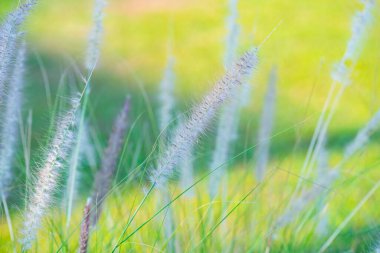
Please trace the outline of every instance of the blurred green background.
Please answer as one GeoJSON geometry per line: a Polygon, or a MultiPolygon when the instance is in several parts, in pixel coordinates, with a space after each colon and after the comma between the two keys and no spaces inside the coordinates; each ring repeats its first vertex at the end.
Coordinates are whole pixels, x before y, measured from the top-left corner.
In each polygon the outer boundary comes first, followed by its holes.
{"type": "MultiPolygon", "coordinates": [[[[109,134],[114,119],[127,93],[131,93],[133,102],[132,119],[138,121],[132,133],[129,150],[135,150],[142,135],[145,141],[140,156],[142,161],[151,150],[154,141],[158,134],[151,111],[157,109],[157,93],[169,53],[168,44],[172,44],[172,53],[175,57],[176,91],[178,110],[185,111],[203,96],[224,72],[223,61],[228,10],[227,0],[109,0],[105,18],[105,36],[103,40],[101,62],[93,75],[90,114],[102,147],[109,134]]],[[[239,22],[241,29],[239,43],[239,54],[253,45],[260,45],[260,63],[251,82],[253,87],[250,104],[243,111],[239,137],[234,154],[254,145],[268,75],[273,64],[278,66],[278,96],[275,128],[272,141],[272,163],[284,170],[274,176],[268,195],[277,200],[255,211],[264,218],[285,202],[283,196],[292,192],[297,177],[284,178],[286,169],[297,171],[301,166],[308,145],[331,84],[330,73],[333,65],[342,57],[351,34],[351,23],[354,12],[361,8],[360,1],[351,0],[320,0],[316,1],[288,0],[239,0],[239,22]],[[294,151],[298,152],[294,157],[289,155],[294,151]]],[[[54,97],[63,72],[75,62],[84,73],[82,63],[85,56],[88,34],[92,24],[92,0],[41,0],[24,26],[29,48],[25,110],[33,109],[33,145],[40,147],[46,139],[49,110],[44,87],[44,77],[40,65],[44,66],[54,97]]],[[[333,150],[332,160],[337,161],[343,147],[380,107],[379,95],[380,91],[380,36],[379,1],[377,1],[372,25],[359,60],[352,74],[352,83],[343,96],[329,130],[329,148],[333,150]]],[[[333,196],[334,208],[332,214],[333,226],[337,226],[370,188],[378,175],[379,134],[374,135],[370,148],[364,156],[356,157],[343,173],[342,181],[337,186],[339,193],[333,196]]],[[[348,234],[357,227],[366,229],[372,225],[373,219],[379,216],[376,206],[362,212],[355,222],[338,241],[344,249],[346,237],[360,238],[360,231],[353,235],[348,234]]],[[[254,183],[237,166],[238,176],[231,178],[239,194],[254,183]]],[[[197,155],[201,158],[207,157],[212,153],[214,144],[213,136],[215,127],[211,128],[197,155]]],[[[0,0],[0,18],[17,6],[18,0],[0,0]]],[[[81,88],[80,81],[68,73],[66,83],[73,82],[81,88]]],[[[134,162],[127,157],[122,165],[130,168],[134,162]]],[[[206,168],[210,160],[200,158],[202,165],[196,168],[206,168]]],[[[89,189],[92,180],[83,180],[83,187],[89,189]]],[[[31,150],[35,161],[38,151],[31,150]]],[[[123,171],[120,179],[128,172],[123,171]]]]}
{"type": "MultiPolygon", "coordinates": [[[[225,19],[228,14],[228,1],[205,0],[201,1],[167,0],[110,0],[106,10],[105,31],[99,68],[94,77],[95,89],[94,94],[95,100],[114,101],[122,96],[119,91],[138,90],[138,82],[142,85],[150,95],[155,95],[164,70],[168,53],[168,42],[171,42],[175,58],[176,90],[179,105],[183,108],[189,107],[206,92],[223,72],[224,39],[226,35],[225,19]]],[[[279,70],[278,99],[276,123],[276,132],[286,129],[306,120],[302,126],[304,136],[311,134],[331,84],[330,73],[333,64],[341,58],[351,33],[351,22],[353,13],[362,6],[358,1],[336,0],[305,1],[259,0],[254,1],[242,0],[238,3],[239,13],[238,23],[241,27],[239,42],[241,53],[252,45],[259,45],[280,22],[278,27],[260,49],[260,64],[252,81],[254,87],[251,101],[243,116],[243,128],[248,123],[256,124],[269,71],[272,65],[277,65],[279,70]]],[[[53,86],[58,82],[59,74],[68,64],[68,58],[72,58],[80,65],[84,58],[87,38],[92,22],[92,1],[59,0],[41,0],[29,19],[25,28],[29,45],[32,50],[31,61],[35,61],[36,55],[40,55],[48,72],[50,82],[53,86]]],[[[345,93],[336,115],[331,125],[330,139],[334,140],[351,134],[367,120],[380,105],[378,98],[379,89],[380,35],[378,31],[379,23],[379,8],[374,14],[374,24],[368,32],[368,40],[365,42],[363,52],[352,76],[353,80],[351,87],[345,93]]],[[[30,73],[37,82],[27,88],[39,90],[42,79],[37,66],[30,73]]],[[[6,0],[0,3],[0,16],[17,5],[17,1],[6,0]]],[[[44,97],[41,93],[37,100],[43,102],[44,97]]],[[[289,138],[294,140],[295,130],[289,138]]]]}
{"type": "MultiPolygon", "coordinates": [[[[154,141],[158,135],[156,120],[157,96],[161,79],[170,53],[174,54],[176,82],[175,94],[179,111],[186,111],[204,95],[224,72],[223,60],[225,47],[226,27],[226,18],[228,14],[228,1],[205,0],[201,1],[167,0],[110,0],[106,10],[101,60],[93,76],[90,112],[91,121],[101,146],[105,145],[115,117],[127,93],[132,94],[133,107],[131,119],[138,121],[135,130],[131,135],[138,142],[141,136],[146,137],[141,154],[141,161],[150,152],[154,141]]],[[[260,63],[251,81],[253,88],[250,102],[241,115],[240,134],[232,155],[255,145],[263,97],[269,72],[273,65],[278,66],[278,96],[276,116],[271,149],[272,160],[281,163],[289,159],[291,153],[296,152],[302,161],[331,84],[330,74],[333,64],[339,61],[345,51],[347,42],[351,35],[352,15],[363,6],[357,1],[326,1],[240,0],[238,4],[239,14],[238,22],[241,28],[239,39],[239,54],[253,45],[260,45],[260,63]]],[[[93,1],[57,0],[40,0],[24,27],[26,33],[29,51],[24,111],[33,110],[33,147],[42,147],[44,143],[50,118],[45,86],[49,84],[53,97],[66,101],[68,96],[57,92],[60,81],[68,89],[74,85],[82,89],[83,83],[74,72],[73,65],[86,76],[83,66],[88,35],[92,25],[92,13],[93,1]]],[[[380,57],[379,8],[375,8],[373,22],[363,46],[362,53],[352,75],[352,83],[343,95],[337,111],[330,125],[328,147],[340,154],[342,146],[349,142],[380,106],[379,95],[379,69],[380,57]]],[[[208,166],[210,155],[214,149],[215,123],[198,149],[203,168],[208,166]]],[[[0,1],[0,13],[1,17],[17,6],[18,1],[0,1]]],[[[377,148],[376,141],[379,135],[375,135],[372,144],[377,148]]],[[[251,157],[252,150],[245,153],[244,158],[251,157]]],[[[103,147],[98,147],[100,157],[103,147]]]]}

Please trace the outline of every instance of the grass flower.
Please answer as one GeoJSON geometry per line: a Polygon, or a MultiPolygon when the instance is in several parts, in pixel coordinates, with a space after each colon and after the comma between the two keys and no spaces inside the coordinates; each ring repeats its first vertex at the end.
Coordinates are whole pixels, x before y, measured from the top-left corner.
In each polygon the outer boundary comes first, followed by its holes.
{"type": "Polygon", "coordinates": [[[240,28],[236,21],[237,21],[238,15],[238,7],[237,9],[238,0],[229,0],[229,12],[230,14],[227,19],[227,29],[228,31],[226,39],[226,48],[224,58],[224,63],[226,68],[230,68],[234,61],[236,56],[236,52],[238,47],[238,40],[240,29],[240,28]]]}
{"type": "Polygon", "coordinates": [[[87,52],[85,62],[85,66],[88,71],[92,71],[96,66],[97,63],[100,56],[100,49],[103,32],[103,25],[104,9],[107,4],[107,0],[95,0],[94,4],[93,17],[93,26],[91,31],[89,37],[87,52]]]}
{"type": "Polygon", "coordinates": [[[88,248],[88,244],[90,229],[90,219],[91,203],[91,199],[88,199],[83,212],[83,218],[81,227],[80,238],[80,245],[79,252],[82,253],[86,253],[88,248]]]}
{"type": "Polygon", "coordinates": [[[212,91],[206,96],[200,104],[193,109],[188,119],[177,128],[165,151],[158,159],[157,166],[152,172],[150,178],[153,185],[158,187],[166,185],[167,180],[172,176],[175,168],[178,164],[198,140],[200,136],[206,129],[220,107],[232,94],[236,88],[240,87],[254,67],[256,66],[257,59],[256,48],[247,52],[226,74],[216,85],[212,91]]]}
{"type": "Polygon", "coordinates": [[[362,11],[357,11],[353,17],[352,26],[351,37],[347,44],[346,50],[340,62],[335,65],[333,70],[331,74],[333,80],[345,86],[350,85],[350,73],[352,68],[355,64],[362,48],[362,43],[367,34],[368,27],[372,21],[372,12],[374,8],[374,0],[363,0],[364,7],[362,11]]]}
{"type": "Polygon", "coordinates": [[[79,173],[78,168],[85,154],[84,138],[83,136],[87,135],[87,129],[85,128],[84,115],[85,112],[82,110],[78,110],[77,117],[77,130],[76,135],[74,146],[70,155],[69,169],[68,178],[66,184],[66,193],[65,201],[66,199],[67,217],[66,226],[69,227],[71,219],[72,211],[74,205],[74,201],[76,194],[80,176],[79,173]]]}
{"type": "Polygon", "coordinates": [[[5,110],[1,124],[0,141],[0,190],[2,194],[7,195],[7,190],[11,181],[12,175],[11,169],[17,142],[18,130],[18,116],[20,115],[22,102],[22,90],[24,85],[25,59],[25,44],[22,44],[19,48],[9,83],[9,89],[6,101],[5,110]]]}
{"type": "Polygon", "coordinates": [[[368,143],[370,135],[377,130],[380,126],[380,109],[370,120],[357,134],[354,140],[346,147],[344,155],[344,159],[347,160],[368,143]]]}
{"type": "Polygon", "coordinates": [[[128,96],[114,124],[112,133],[109,138],[108,145],[103,155],[101,166],[100,170],[96,174],[94,183],[93,188],[93,194],[92,199],[96,206],[96,210],[92,222],[94,226],[100,217],[104,200],[107,194],[110,189],[113,178],[116,171],[117,164],[119,156],[123,146],[127,128],[129,127],[128,117],[130,109],[130,99],[128,96]]]}
{"type": "Polygon", "coordinates": [[[19,28],[26,18],[35,4],[36,4],[36,1],[29,1],[26,3],[21,5],[15,10],[8,15],[5,20],[0,27],[0,78],[0,102],[3,101],[5,89],[5,87],[11,66],[17,51],[17,44],[18,38],[20,33],[19,28]]]}
{"type": "Polygon", "coordinates": [[[30,249],[36,237],[38,231],[41,225],[42,219],[52,202],[53,194],[58,185],[58,179],[64,168],[64,162],[67,157],[74,138],[74,133],[73,129],[76,121],[76,111],[79,106],[79,100],[75,98],[72,102],[72,107],[58,123],[55,135],[47,150],[46,157],[42,167],[38,170],[37,180],[30,198],[24,220],[22,231],[22,237],[21,241],[24,250],[30,249]]]}
{"type": "MultiPolygon", "coordinates": [[[[346,50],[342,58],[339,63],[335,65],[331,75],[332,80],[334,81],[323,108],[316,127],[302,168],[301,169],[301,176],[308,177],[321,149],[330,123],[334,115],[340,100],[346,88],[351,83],[349,78],[351,71],[355,65],[362,47],[362,42],[367,33],[366,32],[370,23],[374,4],[374,0],[363,0],[364,8],[362,11],[357,11],[353,19],[352,28],[352,34],[347,44],[346,50]],[[340,88],[336,92],[336,84],[341,84],[340,88]]],[[[300,180],[297,185],[295,192],[297,192],[300,188],[302,180],[300,180]]]]}
{"type": "Polygon", "coordinates": [[[14,160],[14,155],[16,151],[16,147],[18,134],[17,130],[19,125],[18,118],[21,112],[22,100],[22,90],[24,85],[25,59],[25,45],[23,42],[19,47],[17,56],[16,57],[11,77],[8,83],[9,89],[6,99],[5,110],[3,117],[2,127],[0,133],[0,191],[1,201],[3,205],[5,214],[7,221],[11,239],[14,242],[14,236],[12,223],[8,207],[7,200],[9,189],[12,179],[12,163],[14,160]]]}
{"type": "MultiPolygon", "coordinates": [[[[227,186],[224,182],[223,177],[225,175],[227,167],[226,163],[228,159],[233,142],[237,137],[237,133],[239,122],[239,115],[241,107],[245,105],[246,100],[249,95],[244,93],[250,93],[250,86],[248,82],[244,82],[240,88],[232,92],[232,99],[223,106],[219,119],[214,151],[210,166],[211,170],[218,168],[210,178],[209,191],[211,199],[212,199],[216,196],[221,184],[225,193],[227,190],[227,186]],[[222,165],[223,167],[217,168],[222,165]]],[[[238,47],[238,40],[240,28],[237,22],[238,14],[238,0],[229,0],[229,15],[227,19],[227,27],[228,33],[227,33],[224,63],[227,68],[231,67],[236,56],[236,52],[238,47]]],[[[246,78],[247,81],[250,78],[246,78]]]]}
{"type": "Polygon", "coordinates": [[[166,69],[165,70],[163,78],[160,85],[159,101],[160,105],[159,118],[159,126],[161,132],[165,130],[169,125],[172,118],[172,114],[175,104],[173,93],[174,85],[174,80],[175,78],[173,69],[174,63],[174,57],[169,57],[166,69]]]}
{"type": "Polygon", "coordinates": [[[261,122],[260,126],[257,140],[258,144],[257,145],[255,154],[256,162],[256,177],[260,182],[264,179],[266,167],[269,159],[270,139],[274,122],[275,112],[276,92],[277,72],[276,68],[273,68],[270,74],[268,85],[261,116],[261,122]]]}
{"type": "MultiPolygon", "coordinates": [[[[227,104],[223,106],[219,119],[214,151],[210,167],[212,169],[216,168],[226,162],[229,154],[229,148],[236,136],[235,130],[236,130],[238,122],[238,112],[237,112],[239,103],[237,98],[238,90],[233,91],[232,99],[227,104]]],[[[229,15],[226,21],[227,28],[226,47],[224,57],[224,64],[227,69],[231,67],[235,58],[238,45],[239,26],[236,21],[238,17],[237,0],[229,0],[229,15]]],[[[225,174],[226,166],[223,166],[214,172],[214,174],[210,178],[209,193],[212,200],[218,193],[220,183],[226,181],[222,181],[222,178],[225,174]]],[[[224,185],[222,186],[225,188],[228,186],[224,185]]]]}

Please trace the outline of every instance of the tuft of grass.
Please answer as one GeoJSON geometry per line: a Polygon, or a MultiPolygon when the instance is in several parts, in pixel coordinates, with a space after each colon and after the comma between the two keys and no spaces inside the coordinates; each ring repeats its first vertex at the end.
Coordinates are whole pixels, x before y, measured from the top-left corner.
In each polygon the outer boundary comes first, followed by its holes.
{"type": "MultiPolygon", "coordinates": [[[[345,152],[341,147],[357,131],[353,126],[345,132],[330,129],[334,115],[344,115],[343,120],[347,120],[349,114],[339,114],[337,108],[346,88],[362,69],[359,54],[369,30],[371,12],[375,10],[374,1],[363,1],[363,8],[353,18],[352,33],[341,61],[334,68],[330,78],[336,81],[325,103],[305,160],[303,152],[308,143],[304,140],[305,122],[314,123],[306,108],[303,118],[272,134],[274,109],[273,86],[268,85],[268,97],[264,99],[261,126],[257,143],[252,143],[250,136],[258,124],[256,109],[249,109],[249,123],[238,126],[239,113],[250,94],[244,87],[250,87],[247,81],[257,64],[257,49],[249,50],[237,63],[232,64],[238,45],[237,34],[242,30],[244,44],[252,45],[252,39],[242,21],[253,13],[246,3],[229,0],[228,31],[224,61],[227,72],[206,97],[190,111],[189,115],[162,142],[162,132],[171,124],[173,111],[181,108],[181,98],[174,104],[174,71],[176,75],[176,88],[188,82],[201,83],[202,77],[199,73],[217,69],[216,53],[220,45],[208,51],[207,44],[219,37],[211,27],[221,26],[217,10],[225,7],[217,3],[215,15],[210,15],[209,0],[201,2],[201,9],[191,10],[192,3],[175,3],[172,28],[182,27],[181,20],[185,20],[204,35],[198,40],[189,27],[184,32],[193,36],[187,41],[183,39],[183,29],[177,35],[183,42],[170,49],[176,52],[176,67],[169,62],[163,79],[157,124],[155,118],[155,102],[151,103],[152,94],[145,87],[144,80],[154,80],[156,70],[152,69],[141,77],[136,67],[140,64],[149,69],[162,53],[158,50],[163,32],[156,28],[163,23],[163,13],[152,13],[147,19],[154,25],[142,30],[146,19],[138,15],[125,17],[136,24],[122,29],[132,29],[134,34],[144,33],[145,40],[132,42],[145,50],[139,57],[129,57],[121,66],[108,64],[113,74],[121,68],[139,88],[138,93],[128,84],[126,90],[134,96],[133,105],[126,101],[116,120],[108,141],[108,147],[103,151],[117,99],[124,99],[125,92],[111,86],[117,79],[98,70],[92,79],[99,58],[102,44],[104,0],[94,0],[93,21],[84,68],[89,76],[85,77],[73,59],[69,59],[70,65],[61,76],[53,71],[53,65],[38,56],[31,59],[30,68],[41,67],[46,90],[47,112],[51,117],[48,122],[50,139],[41,164],[36,164],[36,180],[31,180],[30,159],[41,136],[39,115],[46,108],[30,107],[26,125],[21,121],[19,127],[14,121],[24,118],[17,99],[17,86],[22,80],[22,50],[17,58],[21,22],[29,14],[27,9],[18,19],[11,16],[35,1],[27,1],[6,17],[2,32],[9,31],[16,36],[7,36],[6,32],[0,34],[0,44],[14,52],[8,55],[2,46],[4,60],[0,65],[0,70],[7,72],[4,104],[0,104],[3,124],[0,133],[0,170],[13,172],[12,182],[5,187],[10,196],[1,195],[9,233],[4,233],[6,225],[0,220],[0,251],[16,250],[14,239],[21,241],[22,250],[56,252],[118,252],[160,251],[211,252],[286,252],[343,251],[349,249],[360,252],[371,250],[367,242],[378,242],[376,221],[380,219],[374,205],[363,208],[370,198],[376,202],[379,176],[378,145],[368,140],[377,138],[378,118],[377,113],[358,133],[345,152]],[[92,150],[87,152],[88,164],[79,164],[82,138],[87,139],[99,154],[103,153],[101,168],[96,172],[97,164],[92,150]],[[58,116],[65,106],[63,98],[77,89],[78,78],[87,83],[80,99],[76,99],[63,117],[58,116]],[[64,172],[69,167],[67,210],[56,204],[55,198],[60,198],[64,172]],[[200,145],[201,137],[212,124],[221,110],[214,151],[214,135],[208,135],[200,145]],[[266,177],[252,177],[251,150],[256,153],[257,169],[265,171],[266,177]],[[207,60],[207,64],[192,64],[180,48],[186,48],[186,52],[194,58],[200,55],[207,60]],[[91,195],[94,202],[86,202],[84,211],[79,199],[73,198],[77,186],[81,197],[91,195]],[[19,153],[13,133],[17,134],[20,127],[24,155],[19,153]],[[322,212],[328,215],[329,225],[324,233],[319,233],[318,228],[323,222],[322,212]],[[24,195],[26,212],[23,218],[15,210],[24,195]],[[21,239],[13,238],[13,224],[21,225],[21,239]],[[216,193],[221,174],[226,181],[222,183],[223,197],[216,193]],[[192,77],[182,83],[181,75],[187,71],[192,71],[192,77]],[[50,78],[60,78],[58,87],[50,86],[50,78]],[[276,148],[269,159],[269,139],[276,148]],[[204,16],[201,23],[188,21],[197,16],[204,16]],[[182,173],[179,183],[173,180],[177,172],[182,173]],[[146,188],[146,174],[150,175],[150,188],[146,188]],[[32,109],[37,120],[37,124],[32,126],[32,109]],[[90,229],[91,217],[96,223],[96,229],[90,229]],[[156,136],[156,125],[160,126],[161,135],[156,136]],[[77,169],[81,169],[81,178],[77,181],[77,169]],[[297,140],[293,147],[292,138],[293,132],[297,140]],[[85,122],[95,123],[90,129],[85,122]],[[183,18],[190,11],[197,13],[183,18]],[[86,189],[93,184],[92,193],[86,189]],[[197,50],[188,50],[190,44],[197,50]],[[211,169],[207,167],[212,156],[211,169]],[[157,158],[155,150],[158,145],[159,150],[157,158]],[[104,219],[98,220],[101,211],[104,219]],[[29,181],[34,182],[30,191],[29,181]],[[186,5],[189,10],[181,10],[186,5]]],[[[281,2],[281,8],[269,8],[271,14],[281,10],[279,17],[285,17],[286,29],[266,35],[258,48],[266,55],[263,65],[277,61],[283,66],[283,60],[277,52],[291,53],[292,63],[285,62],[287,68],[279,68],[285,92],[292,94],[288,75],[297,75],[309,81],[311,75],[303,65],[314,65],[310,59],[331,54],[322,44],[328,42],[328,47],[334,48],[333,38],[343,35],[315,36],[316,47],[307,51],[306,43],[294,44],[294,37],[307,41],[307,35],[292,30],[292,20],[311,29],[313,8],[301,1],[290,3],[281,2]],[[280,36],[281,48],[273,51],[273,46],[267,47],[275,36],[280,36]],[[302,15],[293,11],[291,5],[296,5],[302,15]],[[309,57],[299,57],[303,53],[309,57]]],[[[301,89],[291,95],[295,100],[285,106],[279,99],[279,115],[289,121],[298,117],[288,117],[286,108],[299,104],[304,93],[301,89]]],[[[32,85],[26,96],[34,100],[40,100],[38,85],[32,85]]],[[[115,1],[110,5],[111,14],[121,14],[121,1],[115,1]]],[[[65,29],[56,29],[57,14],[48,25],[65,34],[65,29]]],[[[145,15],[155,9],[134,7],[145,15]]],[[[75,21],[68,12],[65,22],[70,23],[75,21]]],[[[268,24],[257,15],[257,25],[268,24]]],[[[263,2],[254,5],[262,12],[263,2]]],[[[333,9],[340,4],[329,3],[328,7],[333,9]]],[[[0,181],[6,179],[7,173],[0,174],[0,181]]],[[[325,22],[318,17],[318,25],[322,27],[325,22]]],[[[260,39],[263,35],[259,28],[256,34],[260,39]]],[[[109,40],[117,48],[118,40],[109,40]]],[[[137,4],[146,4],[151,1],[143,0],[137,4]]],[[[322,65],[319,73],[327,72],[322,65]]],[[[136,37],[130,36],[128,44],[136,37]]],[[[286,125],[280,120],[280,127],[286,125]]]]}
{"type": "Polygon", "coordinates": [[[30,250],[37,236],[38,231],[41,227],[41,223],[49,206],[53,203],[53,192],[57,190],[59,176],[62,172],[64,166],[64,162],[70,150],[74,137],[73,129],[76,121],[75,115],[80,103],[79,99],[75,98],[72,102],[72,107],[58,123],[55,135],[47,149],[45,160],[41,168],[39,169],[37,179],[34,185],[33,191],[28,202],[28,206],[25,215],[22,231],[22,237],[21,241],[24,250],[30,250]]]}
{"type": "Polygon", "coordinates": [[[177,128],[164,153],[158,159],[156,168],[151,173],[150,179],[153,185],[159,187],[164,185],[174,172],[175,166],[182,160],[184,155],[191,149],[205,130],[221,105],[229,98],[230,98],[235,89],[242,85],[245,80],[257,63],[257,56],[256,49],[252,49],[242,56],[226,74],[216,85],[212,91],[206,96],[200,104],[193,109],[188,119],[181,125],[177,128]]]}
{"type": "Polygon", "coordinates": [[[93,199],[96,211],[92,220],[92,224],[95,225],[98,221],[102,212],[103,203],[111,187],[117,167],[119,155],[122,150],[124,143],[125,138],[129,124],[128,120],[130,108],[130,97],[127,97],[125,102],[114,124],[113,130],[109,138],[107,149],[104,152],[101,166],[100,170],[96,173],[94,182],[93,187],[92,199],[93,199]]]}

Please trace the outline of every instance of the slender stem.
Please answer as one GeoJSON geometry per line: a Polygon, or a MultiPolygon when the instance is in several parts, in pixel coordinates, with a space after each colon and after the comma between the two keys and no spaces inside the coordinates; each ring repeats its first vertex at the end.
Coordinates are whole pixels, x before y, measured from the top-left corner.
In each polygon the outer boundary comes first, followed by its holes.
{"type": "Polygon", "coordinates": [[[194,249],[201,245],[206,240],[207,240],[218,227],[221,224],[228,218],[230,214],[236,210],[246,198],[247,199],[251,193],[255,191],[260,184],[259,182],[258,184],[251,189],[234,207],[225,215],[223,217],[220,221],[215,224],[209,233],[207,233],[207,234],[194,249]]]}
{"type": "Polygon", "coordinates": [[[378,181],[364,197],[358,204],[345,219],[336,229],[333,233],[323,245],[318,252],[318,253],[322,253],[326,251],[327,247],[328,248],[338,235],[349,222],[366,202],[376,191],[380,186],[380,181],[378,181]]]}
{"type": "Polygon", "coordinates": [[[6,217],[7,222],[10,236],[12,242],[14,242],[14,235],[13,228],[12,224],[8,207],[5,196],[3,192],[1,192],[1,199],[4,209],[4,210],[6,217]]]}
{"type": "Polygon", "coordinates": [[[309,165],[309,167],[306,171],[306,177],[310,176],[311,169],[314,163],[318,156],[323,144],[329,125],[335,112],[339,102],[345,90],[345,86],[341,86],[334,100],[331,108],[325,122],[324,126],[323,126],[317,141],[313,156],[309,165]]]}
{"type": "MultiPolygon", "coordinates": [[[[320,131],[323,125],[326,112],[331,100],[333,94],[336,87],[336,83],[334,82],[331,87],[326,100],[321,114],[319,118],[310,144],[307,153],[302,169],[301,167],[300,175],[303,176],[304,173],[309,164],[311,157],[313,153],[315,144],[320,133],[320,131]]],[[[300,180],[299,180],[296,186],[293,196],[296,195],[301,186],[302,181],[300,180]]]]}
{"type": "Polygon", "coordinates": [[[121,245],[123,241],[121,241],[125,234],[128,228],[133,221],[138,212],[141,208],[145,202],[147,198],[154,188],[155,186],[155,184],[152,184],[147,193],[146,193],[144,197],[135,211],[124,228],[122,233],[118,240],[118,241],[117,245],[113,248],[112,252],[115,252],[117,248],[121,245]]]}
{"type": "MultiPolygon", "coordinates": [[[[86,111],[89,96],[89,92],[86,92],[84,96],[84,98],[83,105],[80,118],[79,128],[77,136],[77,140],[73,154],[73,163],[71,164],[70,171],[68,186],[69,187],[67,214],[66,228],[69,228],[72,214],[73,201],[74,197],[74,192],[76,181],[77,168],[81,143],[81,138],[83,131],[84,122],[86,111]]],[[[86,90],[89,91],[89,89],[86,90]]]]}

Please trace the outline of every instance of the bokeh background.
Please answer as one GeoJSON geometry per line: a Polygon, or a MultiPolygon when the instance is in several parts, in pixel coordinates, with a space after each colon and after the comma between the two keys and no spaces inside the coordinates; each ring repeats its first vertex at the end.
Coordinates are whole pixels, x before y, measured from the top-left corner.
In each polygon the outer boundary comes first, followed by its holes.
{"type": "MultiPolygon", "coordinates": [[[[176,94],[180,106],[187,107],[203,95],[223,72],[223,56],[225,45],[226,28],[225,24],[228,13],[228,1],[205,0],[201,1],[145,0],[111,0],[106,10],[105,25],[105,36],[102,47],[102,57],[95,78],[94,84],[98,90],[94,95],[99,100],[114,101],[114,94],[122,95],[117,90],[138,90],[139,82],[150,95],[156,94],[166,63],[167,57],[170,52],[175,56],[176,94]]],[[[351,22],[353,13],[361,6],[359,1],[338,0],[334,1],[283,1],[279,0],[263,1],[253,1],[241,0],[238,5],[239,11],[238,21],[241,27],[239,41],[241,53],[252,45],[259,45],[273,31],[260,50],[260,64],[252,81],[253,89],[251,102],[243,116],[244,122],[255,122],[260,111],[266,80],[271,67],[277,64],[279,72],[279,93],[276,128],[279,131],[306,120],[302,126],[306,135],[310,135],[331,84],[330,74],[332,67],[342,56],[351,33],[351,22]]],[[[52,87],[57,84],[60,76],[54,74],[65,68],[70,58],[80,64],[84,56],[88,35],[91,25],[92,1],[74,1],[41,0],[38,6],[28,20],[25,28],[29,45],[32,49],[30,62],[37,55],[43,60],[52,87]]],[[[334,140],[349,135],[364,123],[379,106],[378,97],[379,89],[378,82],[379,62],[380,56],[379,13],[378,8],[374,14],[374,24],[368,32],[368,39],[365,43],[362,54],[352,76],[352,84],[344,95],[336,116],[331,124],[330,139],[334,140]]],[[[17,1],[6,0],[0,2],[0,16],[17,5],[17,1]]],[[[37,80],[28,89],[41,90],[42,76],[33,68],[30,74],[37,80]]],[[[42,103],[44,98],[42,93],[37,99],[42,103]]]]}
{"type": "MultiPolygon", "coordinates": [[[[158,133],[154,117],[159,86],[169,55],[175,56],[175,92],[178,111],[185,111],[203,96],[224,71],[223,62],[228,11],[228,2],[219,0],[110,0],[106,10],[101,60],[93,77],[90,113],[93,127],[99,136],[100,148],[104,145],[112,126],[112,122],[127,93],[132,95],[134,120],[141,117],[132,138],[149,137],[141,152],[141,160],[148,154],[158,133]]],[[[300,0],[240,0],[238,5],[240,30],[239,41],[239,54],[253,45],[260,45],[260,63],[251,81],[252,95],[249,104],[242,112],[238,140],[235,145],[234,154],[254,145],[268,76],[273,65],[278,67],[278,95],[276,117],[271,149],[272,164],[286,171],[296,174],[302,162],[331,84],[330,74],[334,63],[341,59],[351,34],[351,23],[354,12],[362,7],[359,1],[339,0],[304,1],[300,0]]],[[[41,0],[24,26],[29,48],[25,110],[33,109],[33,147],[40,147],[46,137],[49,104],[44,84],[49,83],[52,96],[56,94],[62,75],[67,71],[65,82],[75,81],[80,87],[80,82],[73,72],[73,65],[80,69],[85,56],[88,34],[92,25],[92,0],[41,0]]],[[[362,53],[352,75],[352,83],[343,96],[328,132],[328,146],[332,153],[332,160],[339,160],[342,149],[380,107],[380,18],[379,0],[377,2],[373,22],[363,46],[362,53]]],[[[342,172],[343,183],[339,185],[340,192],[334,200],[337,204],[342,203],[342,208],[333,211],[334,223],[338,224],[368,190],[380,173],[376,171],[380,153],[379,134],[375,134],[369,147],[352,164],[360,163],[360,167],[349,165],[349,169],[342,172]]],[[[199,163],[197,170],[206,169],[214,144],[214,125],[197,152],[199,163]]],[[[360,214],[355,222],[361,228],[370,227],[376,215],[373,206],[360,214]]],[[[286,188],[290,194],[294,181],[299,178],[285,179],[280,172],[274,179],[276,183],[273,194],[286,188]]],[[[0,18],[17,6],[18,0],[1,0],[0,5],[0,18]]],[[[247,161],[252,155],[252,151],[243,156],[247,161]]],[[[83,188],[92,185],[90,181],[83,188]]]]}

